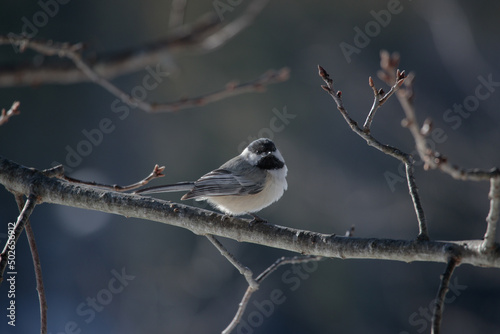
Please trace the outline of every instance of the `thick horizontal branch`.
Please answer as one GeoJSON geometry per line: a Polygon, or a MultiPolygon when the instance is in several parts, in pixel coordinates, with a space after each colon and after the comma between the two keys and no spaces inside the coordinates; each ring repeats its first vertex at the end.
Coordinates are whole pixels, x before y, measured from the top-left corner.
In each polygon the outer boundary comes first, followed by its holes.
{"type": "Polygon", "coordinates": [[[496,243],[490,252],[481,252],[481,240],[458,241],[454,242],[381,239],[373,238],[357,238],[325,234],[265,223],[254,224],[249,220],[234,217],[230,218],[214,212],[191,207],[184,205],[137,195],[102,190],[82,185],[76,185],[64,180],[48,177],[38,170],[21,166],[0,156],[0,183],[15,192],[25,194],[35,194],[40,202],[50,203],[116,214],[159,222],[187,229],[198,235],[210,234],[232,239],[242,242],[248,242],[304,254],[343,259],[377,259],[409,262],[416,261],[423,261],[447,263],[451,255],[457,258],[463,263],[479,266],[500,268],[500,247],[496,243]]]}

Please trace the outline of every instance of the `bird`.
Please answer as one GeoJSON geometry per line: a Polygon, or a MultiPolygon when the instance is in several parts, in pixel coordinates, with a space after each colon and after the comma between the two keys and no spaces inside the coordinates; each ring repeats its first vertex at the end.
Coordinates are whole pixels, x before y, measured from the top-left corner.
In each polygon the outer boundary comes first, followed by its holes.
{"type": "Polygon", "coordinates": [[[204,200],[228,216],[252,215],[256,221],[265,221],[259,217],[255,213],[279,200],[288,186],[286,179],[288,170],[283,157],[271,139],[261,138],[252,142],[243,150],[241,154],[231,159],[216,169],[202,176],[196,181],[180,182],[175,184],[163,185],[141,189],[134,193],[139,194],[147,194],[168,192],[187,191],[181,198],[181,200],[193,199],[199,201],[204,200]]]}

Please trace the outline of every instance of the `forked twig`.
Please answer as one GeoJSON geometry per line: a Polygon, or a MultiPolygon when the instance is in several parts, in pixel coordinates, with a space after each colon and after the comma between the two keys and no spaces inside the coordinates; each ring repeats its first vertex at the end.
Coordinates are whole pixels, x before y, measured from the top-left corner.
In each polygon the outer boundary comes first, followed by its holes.
{"type": "Polygon", "coordinates": [[[407,181],[409,190],[417,217],[419,228],[418,240],[429,240],[424,211],[420,199],[413,172],[413,166],[414,162],[412,156],[394,147],[383,144],[370,134],[370,127],[374,113],[401,85],[405,78],[405,72],[397,70],[396,77],[396,81],[389,92],[382,97],[379,96],[384,92],[379,93],[374,87],[372,79],[368,81],[375,93],[375,101],[368,117],[363,130],[358,125],[349,115],[343,104],[341,91],[335,91],[333,87],[333,81],[323,67],[318,66],[319,74],[326,84],[321,86],[333,99],[342,115],[352,130],[367,142],[367,144],[399,160],[405,164],[407,181]]]}
{"type": "MultiPolygon", "coordinates": [[[[295,264],[313,261],[319,261],[323,259],[322,257],[318,256],[296,256],[294,257],[281,257],[270,266],[263,271],[255,280],[259,286],[265,278],[266,278],[277,269],[281,266],[287,264],[295,264]]],[[[222,331],[222,334],[230,334],[239,323],[249,302],[252,295],[257,289],[249,285],[239,305],[236,313],[229,325],[222,331]]]]}
{"type": "MultiPolygon", "coordinates": [[[[383,89],[377,90],[373,81],[372,77],[369,77],[369,86],[373,89],[374,93],[374,101],[363,126],[363,130],[369,133],[372,122],[376,112],[389,98],[393,93],[397,91],[405,79],[403,75],[390,89],[386,94],[383,89]]],[[[399,76],[401,74],[396,74],[399,76]]]]}
{"type": "Polygon", "coordinates": [[[23,208],[19,215],[15,225],[13,231],[9,236],[6,242],[5,246],[3,250],[0,254],[0,283],[4,282],[3,281],[3,274],[7,266],[7,261],[9,246],[12,242],[15,244],[19,238],[20,235],[24,229],[27,222],[35,207],[37,203],[37,199],[34,194],[29,195],[23,208]]]}
{"type": "MultiPolygon", "coordinates": [[[[28,239],[30,249],[32,256],[36,280],[36,289],[38,293],[39,302],[40,306],[40,312],[41,334],[47,334],[47,311],[48,309],[43,280],[40,257],[38,251],[35,239],[34,233],[29,220],[25,224],[26,235],[28,239]]],[[[20,213],[24,206],[25,206],[25,202],[23,196],[15,194],[15,197],[20,213]]]]}
{"type": "MultiPolygon", "coordinates": [[[[465,169],[452,164],[448,160],[445,156],[438,152],[433,150],[427,143],[425,136],[429,131],[425,129],[428,124],[421,128],[417,120],[414,104],[413,103],[415,96],[413,89],[413,75],[410,74],[400,89],[395,93],[403,109],[406,118],[403,122],[403,125],[408,128],[415,141],[417,151],[421,159],[425,162],[424,169],[439,169],[456,179],[476,181],[485,180],[489,180],[493,177],[500,177],[500,171],[497,167],[487,171],[476,169],[465,169]]],[[[391,54],[385,50],[380,52],[381,62],[380,61],[381,69],[378,73],[379,78],[392,87],[397,79],[395,72],[399,64],[400,59],[399,54],[395,53],[391,54]]]]}
{"type": "Polygon", "coordinates": [[[265,86],[285,81],[289,78],[289,69],[285,68],[275,71],[268,71],[259,78],[255,80],[240,84],[230,83],[223,89],[199,97],[182,99],[171,103],[150,103],[134,97],[126,93],[97,72],[81,55],[81,50],[83,46],[81,43],[71,45],[67,43],[44,42],[32,40],[25,37],[17,36],[9,38],[9,42],[19,46],[21,49],[30,48],[42,54],[49,56],[57,56],[70,59],[80,71],[86,75],[91,81],[99,85],[128,105],[139,108],[147,112],[174,112],[179,110],[207,104],[232,96],[252,92],[262,92],[265,86]]]}
{"type": "Polygon", "coordinates": [[[288,258],[286,257],[281,257],[254,279],[252,271],[247,267],[240,263],[213,235],[205,235],[207,238],[220,252],[246,279],[249,285],[239,305],[237,312],[230,323],[222,332],[222,334],[229,334],[238,324],[241,320],[241,318],[248,304],[252,294],[259,289],[259,284],[279,267],[285,264],[294,264],[312,261],[317,261],[322,259],[322,257],[316,256],[297,256],[288,258]]]}
{"type": "MultiPolygon", "coordinates": [[[[217,14],[213,10],[203,15],[192,24],[183,24],[186,1],[182,0],[175,0],[171,6],[176,8],[170,17],[169,28],[174,28],[167,37],[153,42],[128,48],[117,52],[102,54],[85,59],[91,66],[94,71],[107,80],[123,75],[140,71],[149,66],[161,63],[170,58],[171,54],[181,50],[188,50],[200,52],[208,52],[228,42],[242,31],[250,26],[269,0],[253,0],[242,12],[240,16],[228,24],[224,25],[217,14]]],[[[48,83],[60,83],[64,84],[75,83],[90,80],[87,76],[78,69],[69,67],[64,64],[43,64],[39,66],[20,64],[1,69],[0,76],[0,87],[8,87],[22,85],[38,85],[48,83]]],[[[15,39],[23,36],[11,33],[7,35],[0,35],[0,45],[12,45],[17,52],[23,52],[25,48],[24,44],[15,43],[15,39]]]]}
{"type": "MultiPolygon", "coordinates": [[[[451,164],[446,157],[431,148],[427,143],[425,136],[431,132],[432,126],[432,121],[427,119],[422,127],[418,123],[414,106],[414,95],[412,80],[406,80],[403,87],[397,91],[397,97],[405,113],[406,118],[402,124],[408,128],[414,139],[417,151],[419,155],[424,162],[424,169],[438,169],[456,179],[461,180],[481,181],[490,180],[490,186],[489,196],[490,202],[490,208],[486,218],[487,224],[483,245],[483,251],[489,251],[493,249],[495,242],[496,229],[500,214],[500,169],[496,168],[486,171],[475,169],[465,169],[451,164]]],[[[384,80],[388,85],[393,85],[397,78],[394,74],[396,69],[399,64],[400,58],[397,53],[390,54],[386,51],[381,51],[381,70],[379,74],[380,79],[384,80]]]]}
{"type": "Polygon", "coordinates": [[[257,290],[258,288],[258,283],[253,278],[253,274],[251,270],[247,267],[240,263],[213,235],[206,235],[207,238],[220,252],[233,266],[237,268],[240,273],[244,276],[248,283],[250,288],[257,290]]]}

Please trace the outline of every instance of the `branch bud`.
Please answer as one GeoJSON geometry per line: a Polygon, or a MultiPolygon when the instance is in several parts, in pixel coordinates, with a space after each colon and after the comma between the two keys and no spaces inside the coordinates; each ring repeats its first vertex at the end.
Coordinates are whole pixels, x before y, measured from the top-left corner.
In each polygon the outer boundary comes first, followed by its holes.
{"type": "Polygon", "coordinates": [[[328,73],[324,70],[324,68],[319,65],[318,66],[319,75],[323,78],[327,78],[328,77],[328,73]]]}
{"type": "Polygon", "coordinates": [[[373,88],[374,86],[374,82],[371,76],[369,78],[369,86],[373,88]]]}

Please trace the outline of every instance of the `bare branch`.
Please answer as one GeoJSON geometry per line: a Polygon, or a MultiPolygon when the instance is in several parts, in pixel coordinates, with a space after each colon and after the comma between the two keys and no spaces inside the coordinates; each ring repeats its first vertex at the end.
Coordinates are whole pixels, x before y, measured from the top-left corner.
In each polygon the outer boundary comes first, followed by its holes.
{"type": "Polygon", "coordinates": [[[239,305],[237,312],[228,326],[222,332],[222,334],[229,334],[237,325],[241,320],[241,318],[247,306],[252,294],[259,289],[259,284],[280,266],[289,263],[293,264],[323,259],[321,257],[315,256],[298,256],[290,258],[282,257],[265,270],[255,279],[253,277],[253,273],[250,269],[239,262],[213,235],[206,235],[207,238],[220,252],[245,278],[249,285],[239,305]]]}
{"type": "Polygon", "coordinates": [[[234,317],[231,322],[222,332],[222,334],[229,334],[238,325],[245,310],[250,300],[251,296],[258,288],[259,284],[279,267],[285,264],[294,264],[312,261],[317,261],[322,260],[322,257],[314,256],[296,256],[294,257],[281,257],[274,263],[261,273],[255,280],[258,283],[256,288],[249,285],[240,303],[237,311],[234,317]]]}
{"type": "Polygon", "coordinates": [[[124,102],[134,107],[137,107],[147,112],[172,112],[187,108],[203,105],[223,99],[232,96],[250,92],[262,92],[266,85],[277,83],[285,81],[289,78],[289,71],[286,67],[278,71],[269,71],[256,80],[241,84],[228,84],[224,89],[199,97],[188,99],[182,99],[176,102],[160,104],[161,103],[150,103],[137,99],[126,93],[99,74],[83,59],[80,52],[82,47],[81,43],[72,45],[65,43],[43,42],[31,40],[23,37],[12,37],[10,41],[24,48],[30,48],[42,54],[50,56],[57,56],[70,59],[80,71],[86,75],[90,80],[99,85],[124,102]]]}
{"type": "MultiPolygon", "coordinates": [[[[500,171],[497,167],[489,171],[485,171],[477,169],[466,169],[450,164],[447,158],[440,153],[431,149],[428,145],[425,136],[425,128],[420,126],[417,120],[414,105],[413,106],[414,95],[412,83],[414,76],[410,74],[408,78],[404,81],[404,86],[397,91],[396,95],[405,113],[406,118],[403,122],[403,126],[407,127],[415,140],[416,149],[420,157],[425,162],[424,169],[439,169],[456,179],[476,181],[487,180],[500,176],[500,171]]],[[[381,79],[391,86],[397,81],[396,69],[399,64],[400,56],[396,53],[391,55],[386,51],[381,51],[381,66],[382,70],[378,74],[381,79]]]]}
{"type": "Polygon", "coordinates": [[[486,252],[493,248],[495,244],[496,232],[497,224],[499,219],[500,213],[500,177],[492,177],[490,180],[490,192],[489,190],[490,207],[488,215],[486,219],[487,223],[487,228],[486,232],[484,236],[484,241],[483,248],[486,252]]]}
{"type": "Polygon", "coordinates": [[[2,109],[0,116],[0,126],[7,122],[10,118],[11,117],[15,115],[19,115],[20,114],[20,110],[19,109],[20,103],[19,101],[15,101],[7,112],[5,109],[2,109]]]}
{"type": "Polygon", "coordinates": [[[415,181],[413,163],[413,159],[410,155],[411,159],[409,163],[405,163],[405,168],[408,186],[409,191],[414,207],[419,225],[419,232],[418,239],[428,240],[429,238],[428,233],[425,216],[422,204],[421,205],[420,197],[418,193],[418,188],[415,181]]]}
{"type": "Polygon", "coordinates": [[[222,332],[222,334],[229,334],[237,325],[239,323],[244,312],[253,293],[259,289],[259,284],[280,266],[286,264],[293,264],[311,261],[321,260],[323,258],[316,256],[298,256],[289,258],[283,257],[279,259],[265,270],[255,279],[253,277],[253,273],[250,269],[239,262],[213,235],[206,235],[207,238],[220,252],[245,278],[249,285],[239,305],[237,312],[230,323],[222,332]]]}
{"type": "MultiPolygon", "coordinates": [[[[34,233],[31,227],[30,221],[28,220],[25,225],[26,234],[27,236],[33,261],[36,280],[37,286],[36,288],[38,293],[40,309],[41,334],[47,334],[47,309],[48,309],[44,286],[42,272],[40,259],[35,239],[34,233]]],[[[25,205],[25,202],[22,195],[15,195],[16,200],[20,213],[25,205]]]]}
{"type": "Polygon", "coordinates": [[[258,288],[258,284],[253,278],[253,274],[251,270],[247,267],[240,263],[213,235],[206,235],[207,239],[211,242],[230,263],[243,275],[252,289],[257,290],[258,288]]]}
{"type": "MultiPolygon", "coordinates": [[[[4,282],[3,281],[3,274],[7,266],[7,261],[9,249],[9,246],[16,243],[25,227],[33,210],[37,203],[37,198],[32,192],[28,191],[28,198],[23,208],[19,215],[13,231],[9,236],[3,250],[0,254],[0,283],[4,282]]],[[[13,193],[24,193],[22,192],[18,192],[14,190],[13,193]]]]}
{"type": "MultiPolygon", "coordinates": [[[[171,52],[188,48],[196,48],[207,37],[222,27],[219,18],[214,14],[205,16],[191,26],[183,26],[178,28],[168,37],[162,40],[113,53],[100,55],[86,60],[100,76],[109,80],[119,76],[139,71],[148,66],[162,63],[170,57],[171,52]]],[[[52,83],[63,84],[70,84],[91,80],[77,68],[69,68],[64,64],[45,64],[41,66],[35,66],[27,64],[18,64],[3,68],[0,72],[0,87],[7,87],[23,85],[36,85],[52,83]]],[[[22,52],[25,48],[22,37],[14,35],[0,36],[0,45],[12,45],[22,52]]]]}
{"type": "MultiPolygon", "coordinates": [[[[164,166],[160,167],[156,164],[151,174],[144,179],[140,181],[127,186],[113,185],[99,184],[101,183],[83,181],[72,178],[67,176],[63,174],[59,174],[57,177],[68,181],[73,183],[78,184],[93,186],[101,188],[108,189],[119,192],[122,192],[132,190],[141,187],[145,185],[155,178],[159,178],[164,176],[163,172],[165,168],[164,166]]],[[[63,167],[62,165],[54,167],[55,168],[63,167]]],[[[50,169],[47,171],[51,171],[54,169],[50,169]]],[[[48,173],[45,170],[44,173],[48,173]]]]}
{"type": "Polygon", "coordinates": [[[289,79],[290,75],[290,70],[287,68],[283,68],[278,70],[270,70],[266,72],[257,79],[240,84],[233,82],[228,83],[225,88],[202,96],[191,98],[184,98],[174,102],[163,104],[151,104],[147,111],[152,112],[174,112],[183,109],[195,107],[211,103],[230,97],[246,93],[259,92],[265,91],[265,87],[271,84],[283,82],[289,79]]]}
{"type": "Polygon", "coordinates": [[[374,93],[374,101],[371,109],[368,114],[367,118],[363,126],[363,131],[369,133],[370,131],[371,124],[373,120],[375,113],[389,98],[401,85],[405,79],[404,71],[401,78],[395,82],[395,83],[388,92],[384,95],[383,89],[377,90],[371,77],[369,77],[369,86],[373,89],[374,93]]]}
{"type": "Polygon", "coordinates": [[[438,291],[437,295],[434,301],[434,307],[432,321],[432,325],[431,334],[439,334],[441,325],[443,310],[444,312],[444,301],[447,293],[449,289],[449,283],[454,270],[460,263],[459,258],[451,257],[447,264],[446,269],[441,278],[441,282],[438,291]]]}
{"type": "MultiPolygon", "coordinates": [[[[325,81],[326,85],[321,86],[333,99],[342,115],[352,130],[367,142],[367,144],[399,160],[405,164],[407,181],[409,190],[417,217],[419,228],[418,240],[428,240],[429,238],[423,208],[418,193],[418,189],[413,174],[413,160],[412,156],[394,147],[387,145],[381,143],[370,134],[369,127],[371,122],[369,114],[365,128],[367,131],[361,129],[355,121],[350,117],[343,104],[341,91],[335,91],[333,87],[333,81],[325,70],[320,66],[318,66],[320,77],[325,81]]],[[[385,102],[405,79],[405,73],[398,70],[396,74],[396,83],[391,90],[383,98],[385,102]]],[[[369,80],[370,86],[374,89],[373,80],[369,80]]],[[[376,106],[375,110],[381,105],[379,100],[376,106]]]]}
{"type": "MultiPolygon", "coordinates": [[[[210,51],[225,44],[254,22],[256,17],[265,6],[268,0],[257,0],[250,4],[240,17],[232,24],[222,25],[219,17],[213,12],[205,15],[191,25],[183,25],[174,30],[167,38],[151,43],[120,51],[115,53],[103,54],[83,60],[102,78],[109,80],[119,76],[140,71],[149,66],[159,64],[170,58],[172,53],[186,49],[205,52],[210,51]]],[[[28,64],[19,64],[1,68],[0,75],[0,87],[7,87],[23,85],[37,85],[51,83],[67,84],[92,80],[87,75],[76,68],[69,68],[64,64],[45,64],[41,66],[35,66],[28,64]]],[[[22,52],[26,46],[23,37],[9,33],[9,37],[0,35],[0,45],[13,45],[22,52]]]]}
{"type": "Polygon", "coordinates": [[[296,264],[313,261],[320,261],[325,258],[318,256],[308,255],[306,256],[283,257],[282,257],[277,260],[270,266],[261,273],[256,279],[257,282],[260,283],[281,266],[287,264],[296,264]]]}
{"type": "Polygon", "coordinates": [[[482,240],[448,241],[403,240],[347,237],[291,228],[267,223],[253,224],[251,220],[224,216],[214,212],[184,205],[136,195],[103,190],[83,185],[76,185],[61,179],[48,177],[38,170],[21,166],[0,156],[0,183],[12,191],[23,194],[36,194],[38,201],[122,215],[126,217],[131,217],[159,222],[187,229],[198,235],[210,234],[244,242],[248,242],[304,254],[335,258],[377,259],[410,262],[414,261],[447,262],[451,254],[455,256],[459,254],[462,263],[485,267],[500,267],[500,247],[496,242],[493,249],[486,253],[481,251],[482,240]]]}
{"type": "Polygon", "coordinates": [[[229,40],[238,34],[250,25],[255,20],[258,15],[265,7],[269,2],[269,0],[253,0],[247,7],[242,15],[238,18],[225,26],[205,39],[201,44],[201,47],[205,50],[210,51],[215,49],[225,44],[229,40]]]}

